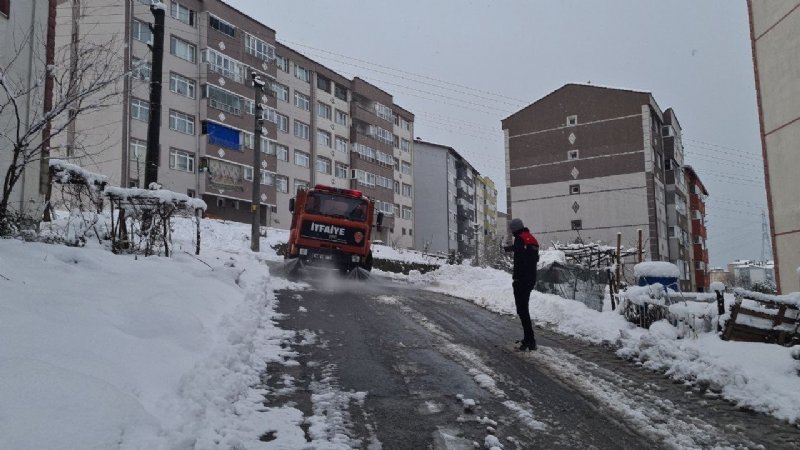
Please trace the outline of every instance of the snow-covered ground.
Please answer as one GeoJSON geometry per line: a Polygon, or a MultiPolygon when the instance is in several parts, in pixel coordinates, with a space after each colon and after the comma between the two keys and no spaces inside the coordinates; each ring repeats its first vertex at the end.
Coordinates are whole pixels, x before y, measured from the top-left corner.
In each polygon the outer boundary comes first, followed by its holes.
{"type": "MultiPolygon", "coordinates": [[[[290,364],[293,356],[280,345],[295,335],[276,326],[274,290],[306,288],[270,275],[264,261],[280,259],[270,247],[286,239],[286,232],[270,229],[261,244],[262,252],[255,256],[249,249],[250,225],[203,220],[201,256],[193,256],[193,224],[178,219],[175,231],[176,250],[171,258],[114,255],[91,240],[82,248],[0,239],[0,449],[61,448],[181,449],[301,447],[307,445],[301,422],[326,426],[322,418],[304,418],[300,410],[290,407],[264,409],[259,377],[268,364],[290,364]],[[260,442],[265,420],[281,435],[278,441],[260,442]]],[[[800,417],[800,362],[791,358],[790,349],[776,346],[721,341],[714,333],[679,339],[673,327],[659,322],[648,331],[636,328],[613,311],[598,312],[559,297],[534,293],[530,307],[536,320],[564,333],[594,342],[609,342],[619,345],[619,354],[676,377],[709,384],[729,399],[793,422],[800,417]]],[[[463,266],[445,266],[429,274],[393,275],[424,288],[462,297],[502,314],[514,314],[510,277],[506,272],[463,266]]],[[[376,256],[430,263],[419,253],[376,247],[376,256]]],[[[317,447],[336,448],[336,443],[319,441],[317,447]]],[[[321,411],[336,407],[332,405],[318,405],[321,411]]],[[[320,401],[337,396],[318,396],[320,401]]]]}

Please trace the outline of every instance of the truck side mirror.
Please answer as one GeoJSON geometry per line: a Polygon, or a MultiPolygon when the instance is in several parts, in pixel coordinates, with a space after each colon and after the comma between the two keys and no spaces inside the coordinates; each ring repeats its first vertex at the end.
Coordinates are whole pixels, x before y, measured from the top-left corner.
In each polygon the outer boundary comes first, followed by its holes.
{"type": "Polygon", "coordinates": [[[294,212],[295,202],[295,198],[291,198],[289,201],[289,210],[290,212],[294,212]]]}
{"type": "Polygon", "coordinates": [[[376,223],[378,227],[382,226],[383,219],[384,217],[384,213],[382,212],[378,212],[377,216],[376,223]]]}

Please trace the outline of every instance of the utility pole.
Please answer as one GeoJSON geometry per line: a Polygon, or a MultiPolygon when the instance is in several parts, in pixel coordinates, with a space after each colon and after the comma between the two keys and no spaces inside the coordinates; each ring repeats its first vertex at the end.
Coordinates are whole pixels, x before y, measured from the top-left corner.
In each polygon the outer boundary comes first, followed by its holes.
{"type": "Polygon", "coordinates": [[[251,250],[255,252],[260,251],[260,200],[261,192],[260,188],[261,174],[261,142],[263,122],[263,109],[260,98],[263,92],[265,85],[265,81],[260,78],[255,71],[251,75],[254,89],[255,111],[254,144],[253,167],[252,195],[251,210],[252,216],[251,239],[251,250]]]}
{"type": "Polygon", "coordinates": [[[474,261],[474,266],[479,266],[479,237],[480,225],[476,223],[476,224],[472,225],[474,226],[475,252],[474,261]]]}
{"type": "Polygon", "coordinates": [[[150,26],[153,37],[153,42],[150,46],[152,52],[151,75],[149,105],[149,115],[145,169],[145,189],[149,188],[151,183],[158,183],[158,170],[160,155],[161,98],[164,48],[165,13],[165,3],[151,3],[150,9],[155,18],[154,24],[150,26]]]}

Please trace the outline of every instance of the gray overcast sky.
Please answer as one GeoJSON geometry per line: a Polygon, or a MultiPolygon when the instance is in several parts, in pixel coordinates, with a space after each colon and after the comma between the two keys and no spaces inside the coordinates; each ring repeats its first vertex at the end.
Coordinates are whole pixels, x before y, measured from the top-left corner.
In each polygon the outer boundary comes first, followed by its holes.
{"type": "Polygon", "coordinates": [[[556,0],[477,1],[413,0],[393,1],[339,0],[226,0],[234,6],[276,30],[278,40],[346,76],[357,75],[389,91],[399,105],[416,114],[416,137],[454,147],[482,173],[496,181],[499,193],[498,209],[505,210],[504,152],[500,120],[570,81],[652,92],[661,109],[674,108],[683,128],[687,163],[695,167],[710,192],[707,209],[711,265],[719,266],[737,258],[759,259],[761,252],[761,211],[766,204],[746,2],[742,0],[613,0],[601,1],[556,0]]]}

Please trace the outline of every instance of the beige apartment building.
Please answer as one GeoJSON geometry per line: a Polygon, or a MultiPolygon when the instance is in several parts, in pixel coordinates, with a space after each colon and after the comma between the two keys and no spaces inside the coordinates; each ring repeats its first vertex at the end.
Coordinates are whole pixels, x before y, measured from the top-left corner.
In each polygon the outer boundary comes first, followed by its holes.
{"type": "Polygon", "coordinates": [[[797,181],[797,174],[800,170],[800,74],[800,0],[771,1],[767,0],[748,0],[748,7],[757,99],[759,114],[765,177],[775,269],[775,280],[780,293],[800,292],[800,185],[797,181]]]}
{"type": "MultiPolygon", "coordinates": [[[[253,177],[260,181],[262,224],[285,229],[290,226],[289,200],[298,189],[318,184],[357,189],[377,201],[377,209],[385,213],[384,228],[375,238],[404,248],[413,246],[413,114],[394,103],[392,95],[359,78],[349,79],[277,41],[275,30],[220,0],[172,0],[164,2],[167,8],[161,116],[159,182],[164,188],[202,198],[208,203],[207,216],[249,222],[253,177]],[[263,107],[260,167],[253,167],[256,104],[263,107]],[[253,73],[266,82],[266,89],[257,93],[251,81],[253,73]]],[[[92,148],[93,156],[79,161],[85,168],[110,176],[112,184],[143,187],[149,113],[150,53],[152,13],[147,0],[62,0],[59,10],[60,45],[69,45],[71,36],[102,42],[112,40],[125,48],[120,70],[130,71],[118,109],[106,112],[104,116],[81,119],[67,147],[92,148]]]]}
{"type": "MultiPolygon", "coordinates": [[[[4,181],[12,161],[12,146],[6,136],[16,140],[17,124],[24,130],[31,130],[31,124],[43,115],[52,102],[52,97],[43,84],[46,64],[52,63],[52,42],[54,35],[56,1],[2,0],[0,4],[0,41],[3,47],[0,51],[0,66],[5,81],[11,90],[30,92],[29,95],[15,98],[18,110],[16,115],[11,107],[0,109],[0,186],[4,181]]],[[[38,160],[26,166],[8,199],[10,210],[34,221],[41,219],[44,208],[47,185],[47,162],[40,164],[38,160]]],[[[0,105],[7,105],[11,100],[3,93],[0,97],[0,105]]],[[[43,134],[31,144],[36,147],[47,137],[43,134]]],[[[45,141],[43,148],[49,147],[45,141]]]]}

